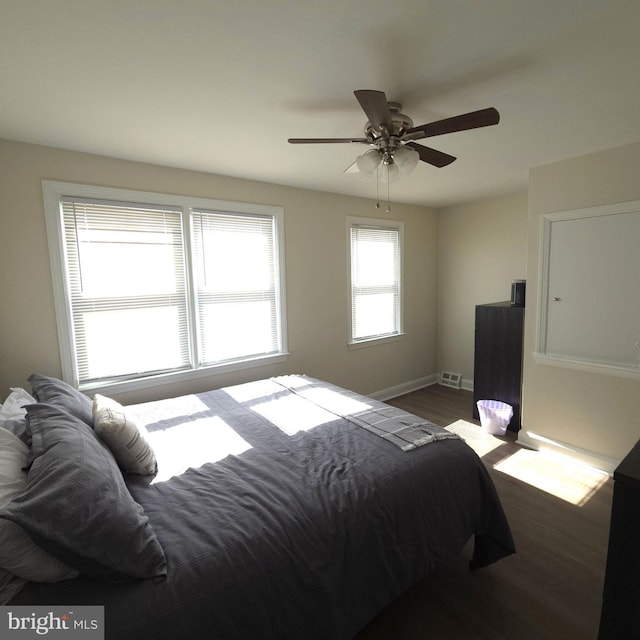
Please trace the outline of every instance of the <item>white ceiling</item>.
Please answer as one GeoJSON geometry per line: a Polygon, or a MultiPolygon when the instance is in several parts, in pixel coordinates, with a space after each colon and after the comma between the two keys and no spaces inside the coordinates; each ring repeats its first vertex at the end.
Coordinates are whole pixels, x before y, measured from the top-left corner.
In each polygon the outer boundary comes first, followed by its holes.
{"type": "Polygon", "coordinates": [[[7,0],[0,0],[0,137],[123,158],[375,199],[375,179],[341,173],[366,147],[359,145],[289,145],[288,137],[360,137],[366,119],[352,93],[355,89],[381,89],[419,124],[491,106],[501,113],[500,125],[428,139],[428,145],[459,157],[452,165],[439,169],[423,164],[391,186],[391,200],[433,206],[444,206],[526,188],[529,167],[640,140],[640,2],[634,0],[7,0]]]}

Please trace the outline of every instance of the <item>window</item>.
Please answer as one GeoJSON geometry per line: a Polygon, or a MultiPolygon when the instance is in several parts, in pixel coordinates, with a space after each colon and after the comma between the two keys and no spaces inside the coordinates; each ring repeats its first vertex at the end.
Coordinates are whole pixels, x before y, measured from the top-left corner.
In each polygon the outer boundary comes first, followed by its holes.
{"type": "Polygon", "coordinates": [[[66,260],[66,280],[74,339],[75,364],[79,381],[86,382],[116,377],[148,374],[190,367],[185,268],[180,210],[122,203],[113,203],[67,197],[60,199],[66,260]]]}
{"type": "Polygon", "coordinates": [[[211,367],[235,368],[279,360],[285,356],[281,251],[282,209],[50,182],[43,183],[64,378],[81,387],[96,387],[111,383],[145,379],[157,380],[157,375],[193,375],[211,371],[211,367]]]}
{"type": "Polygon", "coordinates": [[[272,217],[202,211],[192,211],[195,278],[200,358],[204,365],[279,351],[279,316],[275,261],[275,248],[272,217]]]}
{"type": "Polygon", "coordinates": [[[398,336],[402,333],[401,266],[402,237],[403,227],[402,223],[379,220],[371,220],[351,218],[347,221],[349,226],[351,289],[351,321],[350,342],[354,344],[384,338],[398,336]]]}

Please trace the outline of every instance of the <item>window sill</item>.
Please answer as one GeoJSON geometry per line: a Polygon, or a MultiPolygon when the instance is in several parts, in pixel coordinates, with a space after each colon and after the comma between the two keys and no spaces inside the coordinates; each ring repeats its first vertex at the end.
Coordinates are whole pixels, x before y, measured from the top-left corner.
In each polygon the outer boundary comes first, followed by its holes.
{"type": "Polygon", "coordinates": [[[349,350],[354,350],[371,347],[376,345],[388,343],[398,341],[404,338],[405,333],[401,333],[395,334],[391,336],[387,336],[378,338],[372,338],[354,342],[349,342],[348,345],[349,350]]]}
{"type": "Polygon", "coordinates": [[[279,353],[258,358],[198,368],[127,380],[101,383],[97,382],[80,386],[80,390],[88,394],[100,393],[107,395],[111,393],[122,393],[135,391],[208,377],[226,374],[241,370],[266,366],[286,362],[290,353],[279,353]]]}
{"type": "Polygon", "coordinates": [[[567,357],[552,355],[536,352],[534,356],[535,363],[545,365],[567,368],[592,373],[602,374],[633,379],[640,379],[640,368],[631,366],[610,364],[584,360],[578,360],[567,357]]]}

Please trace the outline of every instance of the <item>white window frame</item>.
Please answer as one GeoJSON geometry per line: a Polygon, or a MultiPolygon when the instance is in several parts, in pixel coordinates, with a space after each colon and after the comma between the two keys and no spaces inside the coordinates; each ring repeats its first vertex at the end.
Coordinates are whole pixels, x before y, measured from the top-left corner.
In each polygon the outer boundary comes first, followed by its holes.
{"type": "Polygon", "coordinates": [[[254,367],[265,366],[286,361],[288,357],[287,344],[285,275],[284,252],[284,211],[281,207],[251,203],[242,203],[98,186],[43,180],[42,184],[56,317],[63,379],[84,391],[91,392],[108,389],[122,392],[148,388],[161,384],[185,381],[254,367]],[[198,364],[196,341],[192,340],[192,361],[189,369],[118,381],[101,382],[80,385],[75,361],[70,300],[65,279],[64,233],[60,199],[64,197],[90,198],[132,203],[178,207],[182,209],[184,248],[186,265],[191,334],[195,336],[195,307],[192,280],[190,209],[201,209],[234,213],[272,216],[275,223],[275,259],[278,293],[277,298],[280,340],[280,348],[278,353],[204,366],[198,364]]]}
{"type": "Polygon", "coordinates": [[[403,283],[404,279],[404,222],[400,221],[379,219],[378,218],[348,217],[346,239],[347,243],[349,295],[348,312],[348,349],[356,349],[402,339],[404,335],[403,321],[404,309],[403,283]],[[399,276],[398,281],[398,304],[397,315],[398,323],[396,329],[393,333],[357,338],[353,336],[353,322],[354,288],[352,280],[352,268],[351,231],[353,227],[366,227],[374,229],[391,230],[397,231],[398,235],[399,262],[398,269],[399,276]]]}

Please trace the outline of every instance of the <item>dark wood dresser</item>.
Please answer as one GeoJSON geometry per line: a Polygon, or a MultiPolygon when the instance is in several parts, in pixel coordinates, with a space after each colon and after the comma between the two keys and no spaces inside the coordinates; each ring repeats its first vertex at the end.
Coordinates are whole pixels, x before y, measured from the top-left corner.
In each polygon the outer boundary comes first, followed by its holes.
{"type": "Polygon", "coordinates": [[[634,447],[617,468],[614,473],[614,486],[609,543],[603,595],[603,602],[598,640],[640,640],[640,441],[634,447]]]}
{"type": "Polygon", "coordinates": [[[475,335],[473,417],[479,419],[476,401],[481,400],[497,400],[511,405],[514,411],[512,419],[508,426],[508,430],[517,431],[521,428],[521,399],[524,317],[524,307],[512,305],[508,301],[478,305],[475,311],[475,335]]]}

